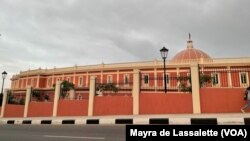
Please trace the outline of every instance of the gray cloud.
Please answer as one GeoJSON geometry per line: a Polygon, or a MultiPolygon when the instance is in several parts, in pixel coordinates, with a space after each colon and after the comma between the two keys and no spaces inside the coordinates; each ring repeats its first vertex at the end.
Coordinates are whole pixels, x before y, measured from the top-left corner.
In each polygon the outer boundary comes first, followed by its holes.
{"type": "Polygon", "coordinates": [[[248,7],[250,5],[250,1],[246,0],[205,0],[201,1],[195,0],[177,0],[173,1],[159,0],[128,0],[124,1],[110,0],[19,0],[12,1],[7,0],[1,0],[0,9],[0,43],[0,71],[7,70],[10,75],[18,73],[22,70],[34,69],[39,67],[46,68],[72,66],[76,64],[82,65],[121,62],[160,59],[159,49],[164,45],[170,49],[169,60],[179,51],[186,48],[187,33],[191,32],[195,47],[204,51],[214,58],[223,57],[244,57],[248,56],[250,33],[250,11],[248,7]]]}

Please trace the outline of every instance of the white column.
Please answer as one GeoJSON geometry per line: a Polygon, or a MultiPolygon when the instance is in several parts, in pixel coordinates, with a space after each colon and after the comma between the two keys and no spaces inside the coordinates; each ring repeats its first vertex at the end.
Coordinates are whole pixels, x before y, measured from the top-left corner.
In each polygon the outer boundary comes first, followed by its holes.
{"type": "Polygon", "coordinates": [[[40,75],[38,75],[37,80],[37,82],[36,87],[39,88],[40,82],[40,75]]]}
{"type": "Polygon", "coordinates": [[[231,71],[230,66],[227,67],[227,71],[228,83],[228,87],[232,87],[232,82],[231,73],[230,69],[231,71]]]}
{"type": "Polygon", "coordinates": [[[20,78],[18,78],[18,84],[16,88],[22,88],[18,86],[20,86],[20,78]]]}
{"type": "Polygon", "coordinates": [[[54,79],[54,73],[52,76],[52,85],[54,85],[55,84],[54,79]]]}
{"type": "Polygon", "coordinates": [[[7,93],[8,89],[4,89],[3,97],[2,102],[1,113],[0,117],[2,118],[4,116],[6,101],[7,103],[7,93]]]}
{"type": "Polygon", "coordinates": [[[200,112],[201,114],[200,99],[200,94],[199,89],[200,91],[199,82],[199,75],[198,64],[196,63],[191,63],[190,65],[191,69],[191,73],[192,87],[192,99],[193,109],[193,113],[199,114],[200,112]]]}
{"type": "Polygon", "coordinates": [[[155,90],[156,92],[158,88],[156,87],[158,87],[157,84],[157,70],[158,69],[154,68],[154,84],[155,90]]]}
{"type": "Polygon", "coordinates": [[[119,76],[120,72],[119,74],[119,70],[117,70],[117,79],[116,77],[117,83],[118,88],[119,86],[119,80],[120,82],[119,78],[120,80],[119,76]]]}
{"type": "Polygon", "coordinates": [[[61,89],[61,85],[62,81],[57,81],[56,84],[54,97],[53,112],[52,116],[55,117],[57,116],[58,104],[60,93],[61,89]]]}
{"type": "Polygon", "coordinates": [[[95,87],[96,81],[96,77],[95,76],[91,76],[90,79],[89,95],[88,112],[88,116],[93,116],[94,103],[95,89],[96,91],[95,87]]]}
{"type": "MultiPolygon", "coordinates": [[[[177,76],[177,78],[180,77],[180,69],[178,68],[176,68],[177,76]]],[[[180,81],[179,80],[175,80],[177,81],[177,86],[176,86],[179,92],[181,90],[179,89],[180,81]]]]}
{"type": "Polygon", "coordinates": [[[100,82],[103,83],[103,71],[101,71],[101,75],[100,80],[101,78],[100,82]]]}
{"type": "Polygon", "coordinates": [[[133,74],[133,88],[132,92],[133,100],[133,115],[138,115],[139,113],[139,100],[140,86],[140,82],[139,84],[140,80],[140,71],[138,69],[134,69],[133,74]]]}
{"type": "Polygon", "coordinates": [[[25,85],[27,88],[28,84],[28,75],[26,78],[26,85],[25,85]]]}
{"type": "Polygon", "coordinates": [[[28,86],[26,90],[26,96],[25,100],[24,113],[24,117],[27,117],[28,113],[28,109],[30,101],[31,95],[31,91],[32,87],[30,86],[28,86]]]}
{"type": "Polygon", "coordinates": [[[73,82],[72,83],[76,86],[77,85],[75,81],[76,75],[75,71],[73,75],[73,82]]]}
{"type": "Polygon", "coordinates": [[[88,85],[89,81],[89,73],[87,71],[86,78],[86,86],[89,86],[89,83],[88,85]]]}

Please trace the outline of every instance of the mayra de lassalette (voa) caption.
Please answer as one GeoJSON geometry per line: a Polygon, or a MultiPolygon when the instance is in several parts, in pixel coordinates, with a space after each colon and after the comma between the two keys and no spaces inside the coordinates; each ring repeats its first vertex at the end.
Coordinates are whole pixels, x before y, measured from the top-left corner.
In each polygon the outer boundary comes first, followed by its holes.
{"type": "Polygon", "coordinates": [[[126,125],[126,140],[128,141],[132,140],[134,141],[141,140],[161,140],[159,141],[169,138],[181,138],[185,137],[194,138],[198,138],[202,139],[203,138],[218,139],[229,140],[233,138],[234,139],[240,139],[244,141],[249,141],[250,139],[248,136],[248,132],[250,131],[250,126],[240,125],[126,125]]]}

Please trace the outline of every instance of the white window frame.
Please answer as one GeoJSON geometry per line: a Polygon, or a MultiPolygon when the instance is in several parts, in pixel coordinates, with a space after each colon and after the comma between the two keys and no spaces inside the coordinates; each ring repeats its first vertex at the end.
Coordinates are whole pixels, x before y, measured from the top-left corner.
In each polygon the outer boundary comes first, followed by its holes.
{"type": "Polygon", "coordinates": [[[113,75],[107,75],[107,83],[113,83],[113,75]]]}
{"type": "Polygon", "coordinates": [[[249,82],[248,77],[248,72],[240,72],[239,75],[240,85],[243,86],[248,86],[249,82]],[[246,83],[242,83],[242,76],[244,73],[246,78],[244,79],[246,79],[246,83]]]}
{"type": "Polygon", "coordinates": [[[187,85],[190,86],[191,86],[191,73],[188,72],[187,74],[187,78],[189,78],[187,81],[187,85]]]}
{"type": "Polygon", "coordinates": [[[129,74],[125,74],[124,77],[124,84],[129,84],[129,81],[130,77],[129,79],[129,74]],[[126,79],[126,78],[127,78],[128,79],[126,79]],[[126,81],[127,80],[127,83],[126,81]]]}
{"type": "MultiPolygon", "coordinates": [[[[170,85],[170,74],[168,73],[166,73],[166,82],[168,88],[170,85]]],[[[162,75],[163,75],[162,79],[163,77],[162,81],[163,79],[163,83],[162,83],[164,87],[164,72],[162,75]]]]}
{"type": "Polygon", "coordinates": [[[214,73],[211,73],[212,81],[212,86],[218,87],[219,85],[220,87],[220,73],[216,72],[212,72],[214,73]],[[214,76],[217,75],[217,83],[215,85],[214,80],[214,76]]]}
{"type": "Polygon", "coordinates": [[[81,94],[79,93],[77,96],[77,100],[82,100],[83,98],[81,94]]]}
{"type": "Polygon", "coordinates": [[[129,81],[130,77],[129,79],[129,74],[124,74],[124,86],[129,86],[129,81]],[[126,81],[126,77],[127,79],[127,84],[126,81]]]}
{"type": "Polygon", "coordinates": [[[83,76],[80,76],[78,79],[78,87],[83,87],[83,76]]]}
{"type": "Polygon", "coordinates": [[[149,86],[150,81],[149,83],[149,74],[143,74],[143,84],[147,86],[148,84],[149,86]],[[146,81],[145,76],[147,76],[147,83],[145,81],[145,79],[146,81]]]}
{"type": "Polygon", "coordinates": [[[67,77],[67,81],[70,82],[71,82],[71,77],[67,77]]]}

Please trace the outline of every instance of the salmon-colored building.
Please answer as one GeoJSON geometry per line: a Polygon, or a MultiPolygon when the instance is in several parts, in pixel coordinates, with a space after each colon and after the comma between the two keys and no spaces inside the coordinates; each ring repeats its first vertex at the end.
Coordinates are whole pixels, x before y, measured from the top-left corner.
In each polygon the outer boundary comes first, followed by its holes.
{"type": "Polygon", "coordinates": [[[87,66],[76,66],[64,68],[42,69],[23,71],[11,78],[11,93],[17,98],[26,98],[25,105],[21,105],[5,104],[0,116],[9,117],[55,116],[75,116],[84,115],[88,116],[103,115],[162,114],[197,113],[217,113],[240,112],[240,108],[245,104],[244,97],[244,89],[249,86],[250,73],[250,58],[213,58],[209,55],[193,46],[193,42],[190,37],[187,43],[187,47],[166,62],[167,93],[164,92],[164,73],[162,60],[157,60],[142,62],[91,65],[87,66]],[[73,83],[76,87],[64,99],[60,99],[60,83],[63,79],[73,83]],[[100,96],[96,90],[96,86],[106,83],[112,83],[120,90],[116,93],[107,91],[100,96]],[[32,101],[32,95],[31,94],[34,90],[39,91],[43,101],[43,95],[49,95],[50,98],[48,102],[38,102],[32,101]],[[18,110],[20,112],[12,112],[18,110]]]}

